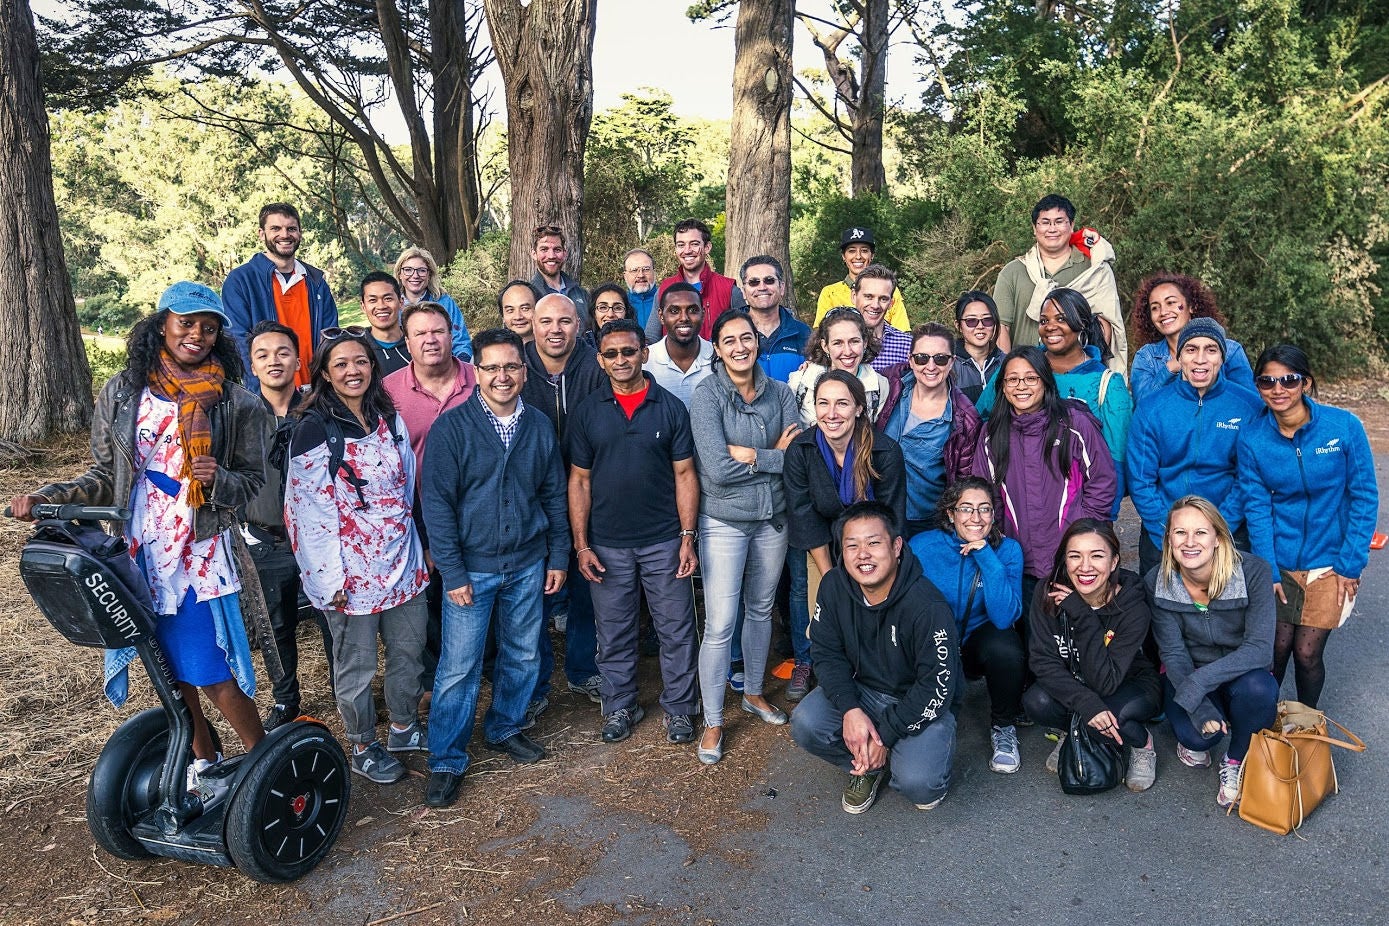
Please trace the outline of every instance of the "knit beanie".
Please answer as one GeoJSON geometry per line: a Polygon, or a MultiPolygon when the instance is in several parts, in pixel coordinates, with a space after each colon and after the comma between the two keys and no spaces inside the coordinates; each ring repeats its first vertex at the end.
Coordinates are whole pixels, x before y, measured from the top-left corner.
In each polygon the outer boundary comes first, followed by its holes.
{"type": "Polygon", "coordinates": [[[1226,357],[1226,333],[1223,327],[1214,319],[1207,317],[1201,317],[1190,320],[1180,331],[1177,344],[1177,351],[1179,355],[1187,342],[1194,338],[1200,337],[1209,338],[1218,346],[1223,361],[1226,357]]]}

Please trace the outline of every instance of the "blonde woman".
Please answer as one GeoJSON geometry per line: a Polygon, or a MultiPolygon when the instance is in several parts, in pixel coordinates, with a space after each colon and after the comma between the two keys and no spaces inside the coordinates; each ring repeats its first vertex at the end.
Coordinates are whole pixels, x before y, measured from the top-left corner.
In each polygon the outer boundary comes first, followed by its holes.
{"type": "Polygon", "coordinates": [[[412,246],[401,253],[394,265],[393,273],[401,285],[404,297],[402,309],[424,301],[434,302],[444,307],[449,317],[452,330],[452,353],[463,360],[471,362],[473,353],[470,334],[459,306],[440,286],[438,265],[428,250],[412,246]]]}

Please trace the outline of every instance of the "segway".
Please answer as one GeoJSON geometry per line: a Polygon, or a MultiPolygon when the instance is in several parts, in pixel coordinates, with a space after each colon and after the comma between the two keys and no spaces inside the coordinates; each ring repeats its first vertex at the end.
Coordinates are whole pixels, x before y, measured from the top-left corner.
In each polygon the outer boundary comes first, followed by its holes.
{"type": "Polygon", "coordinates": [[[85,815],[96,843],[115,857],[135,860],[158,856],[234,868],[257,882],[288,882],[303,876],[320,862],[335,843],[346,817],[350,790],[349,771],[343,749],[327,728],[317,721],[300,720],[277,727],[247,754],[226,759],[202,773],[197,791],[189,791],[185,773],[192,759],[192,715],[170,673],[154,633],[156,618],[143,580],[130,557],[124,539],[106,534],[94,522],[130,519],[128,509],[72,505],[37,504],[31,513],[39,522],[21,554],[19,571],[32,597],[53,627],[77,647],[135,648],[162,706],[141,711],[122,724],[108,740],[90,776],[85,815]]]}

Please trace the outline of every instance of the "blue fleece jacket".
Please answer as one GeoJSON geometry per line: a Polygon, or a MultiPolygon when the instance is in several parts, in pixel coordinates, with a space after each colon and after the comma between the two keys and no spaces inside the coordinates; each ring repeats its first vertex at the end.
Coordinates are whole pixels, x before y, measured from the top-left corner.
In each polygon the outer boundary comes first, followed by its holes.
{"type": "Polygon", "coordinates": [[[1023,572],[1023,552],[1016,540],[1004,537],[996,548],[987,545],[964,556],[959,553],[962,542],[953,532],[934,530],[921,533],[911,539],[909,545],[921,564],[925,576],[944,596],[956,619],[961,646],[986,620],[1002,630],[1012,627],[1021,615],[1021,588],[1023,572]]]}
{"type": "Polygon", "coordinates": [[[1282,435],[1273,414],[1265,408],[1240,433],[1237,448],[1239,482],[1253,551],[1273,566],[1276,581],[1279,569],[1300,570],[1329,567],[1345,578],[1359,578],[1368,563],[1368,551],[1378,515],[1378,494],[1373,455],[1362,423],[1350,412],[1303,397],[1311,417],[1290,439],[1282,435]]]}
{"type": "MultiPolygon", "coordinates": [[[[1166,368],[1172,355],[1165,339],[1142,346],[1134,355],[1130,373],[1130,387],[1136,405],[1149,395],[1177,381],[1179,375],[1166,368]]],[[[1221,369],[1232,383],[1252,390],[1254,374],[1246,351],[1239,342],[1226,337],[1225,344],[1225,359],[1221,369]]]]}
{"type": "Polygon", "coordinates": [[[1214,502],[1234,532],[1245,522],[1240,493],[1235,489],[1237,440],[1243,427],[1249,425],[1263,406],[1256,395],[1225,380],[1223,369],[1203,397],[1185,380],[1178,380],[1144,397],[1131,424],[1125,461],[1128,473],[1128,487],[1136,509],[1152,542],[1161,550],[1168,509],[1178,498],[1193,493],[1214,502]]]}
{"type": "Polygon", "coordinates": [[[789,377],[805,360],[805,349],[811,334],[809,326],[799,320],[783,305],[779,310],[779,327],[771,338],[758,334],[759,350],[758,362],[767,375],[784,383],[789,381],[789,377]]]}
{"type": "Polygon", "coordinates": [[[421,476],[421,499],[433,559],[448,591],[473,583],[472,575],[519,571],[544,558],[547,569],[567,569],[570,539],[567,511],[567,485],[553,428],[541,411],[526,405],[509,447],[505,447],[483,408],[480,392],[467,401],[445,412],[430,429],[421,476]]]}
{"type": "MultiPolygon", "coordinates": [[[[256,323],[267,320],[278,321],[274,298],[275,264],[261,251],[245,263],[235,268],[228,274],[221,291],[224,307],[230,322],[228,329],[240,349],[247,372],[247,386],[254,393],[258,382],[249,374],[250,366],[245,336],[256,323]]],[[[338,309],[322,271],[303,263],[308,291],[311,331],[297,333],[301,339],[308,335],[314,348],[319,344],[319,333],[325,328],[338,325],[338,309]]]]}

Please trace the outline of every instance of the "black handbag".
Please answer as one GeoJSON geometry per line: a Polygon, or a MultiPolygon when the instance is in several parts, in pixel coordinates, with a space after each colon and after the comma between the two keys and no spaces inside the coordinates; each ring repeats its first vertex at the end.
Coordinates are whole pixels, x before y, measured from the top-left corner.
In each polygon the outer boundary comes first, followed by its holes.
{"type": "MultiPolygon", "coordinates": [[[[1080,795],[1100,793],[1115,788],[1123,781],[1126,770],[1125,749],[1115,741],[1089,726],[1085,719],[1073,712],[1070,716],[1067,737],[1061,748],[1058,765],[1058,776],[1063,791],[1068,794],[1080,795]]],[[[1079,671],[1079,661],[1069,619],[1063,612],[1061,616],[1062,631],[1068,655],[1068,666],[1072,674],[1081,684],[1086,684],[1079,671]]]]}

